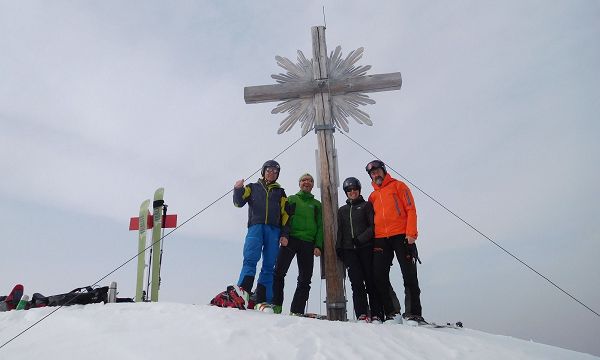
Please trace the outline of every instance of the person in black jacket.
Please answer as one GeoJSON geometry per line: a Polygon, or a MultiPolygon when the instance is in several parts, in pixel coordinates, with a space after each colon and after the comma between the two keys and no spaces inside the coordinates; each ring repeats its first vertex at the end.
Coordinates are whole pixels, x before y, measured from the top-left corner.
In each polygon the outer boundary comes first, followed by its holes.
{"type": "Polygon", "coordinates": [[[365,201],[361,195],[361,185],[359,180],[353,177],[349,177],[343,183],[343,189],[348,198],[345,205],[338,209],[338,231],[336,243],[336,251],[337,255],[347,268],[353,295],[354,310],[359,322],[381,322],[383,311],[375,288],[372,268],[374,225],[374,211],[371,203],[365,201]]]}

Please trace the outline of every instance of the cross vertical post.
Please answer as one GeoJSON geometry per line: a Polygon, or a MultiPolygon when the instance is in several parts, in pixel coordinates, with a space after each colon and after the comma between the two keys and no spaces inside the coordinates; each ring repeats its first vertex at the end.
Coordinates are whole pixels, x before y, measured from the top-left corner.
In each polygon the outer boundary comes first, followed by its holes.
{"type": "Polygon", "coordinates": [[[323,252],[325,267],[327,316],[329,320],[346,320],[346,301],[343,289],[343,274],[339,266],[335,250],[335,237],[337,233],[337,220],[338,198],[335,169],[333,133],[335,128],[332,123],[330,96],[328,89],[327,52],[325,37],[325,26],[315,26],[311,28],[312,34],[313,58],[313,71],[314,79],[322,89],[314,94],[315,116],[315,129],[318,139],[321,198],[323,210],[324,242],[323,252]]]}

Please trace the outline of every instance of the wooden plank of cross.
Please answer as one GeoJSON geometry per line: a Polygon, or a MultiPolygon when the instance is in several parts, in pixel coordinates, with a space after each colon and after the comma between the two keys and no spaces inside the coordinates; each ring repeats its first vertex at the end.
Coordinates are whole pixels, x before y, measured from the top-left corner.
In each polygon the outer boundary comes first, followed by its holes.
{"type": "Polygon", "coordinates": [[[311,28],[312,36],[312,59],[308,60],[300,50],[295,64],[286,58],[276,56],[277,64],[287,70],[286,74],[271,75],[279,84],[244,87],[244,99],[247,104],[277,101],[283,101],[273,109],[272,113],[288,113],[278,129],[279,134],[289,131],[299,121],[302,125],[303,136],[314,128],[318,138],[321,199],[323,207],[324,239],[324,249],[323,254],[325,267],[327,315],[329,320],[346,320],[346,301],[343,288],[344,270],[336,257],[335,248],[335,237],[337,233],[337,211],[338,207],[336,154],[334,145],[333,136],[336,127],[349,132],[348,116],[360,124],[371,126],[372,122],[368,114],[358,107],[376,103],[364,93],[397,90],[401,88],[402,81],[400,72],[386,74],[366,75],[371,66],[355,66],[356,62],[362,57],[363,47],[351,52],[343,60],[340,45],[328,58],[325,37],[325,26],[316,26],[311,28]]]}

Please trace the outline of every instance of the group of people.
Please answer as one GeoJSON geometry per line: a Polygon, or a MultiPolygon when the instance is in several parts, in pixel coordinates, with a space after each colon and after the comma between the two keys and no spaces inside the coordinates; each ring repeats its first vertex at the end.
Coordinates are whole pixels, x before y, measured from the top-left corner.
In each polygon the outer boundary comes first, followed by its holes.
{"type": "MultiPolygon", "coordinates": [[[[367,201],[361,195],[361,183],[357,178],[349,177],[343,183],[343,189],[347,197],[346,204],[338,209],[338,231],[335,247],[337,255],[347,269],[353,295],[354,310],[358,320],[364,322],[401,322],[403,318],[416,321],[423,321],[416,265],[418,258],[415,242],[418,236],[416,208],[409,188],[402,182],[393,178],[388,174],[384,163],[378,160],[367,163],[366,170],[372,181],[373,190],[367,201]],[[395,253],[404,279],[405,297],[405,313],[401,314],[399,303],[390,282],[389,275],[395,253]]],[[[269,307],[274,313],[281,313],[284,297],[284,281],[292,261],[296,257],[298,268],[297,285],[289,312],[295,315],[304,314],[309,295],[315,257],[319,257],[323,250],[323,227],[321,203],[312,194],[314,179],[308,172],[299,176],[299,192],[288,197],[285,191],[277,182],[281,168],[275,160],[269,160],[262,165],[261,177],[257,182],[244,185],[244,180],[239,180],[234,184],[233,200],[235,207],[242,207],[248,203],[248,230],[243,247],[243,263],[237,285],[251,295],[251,303],[261,308],[269,307]],[[254,292],[250,292],[255,282],[257,264],[262,256],[262,265],[254,292]]]]}

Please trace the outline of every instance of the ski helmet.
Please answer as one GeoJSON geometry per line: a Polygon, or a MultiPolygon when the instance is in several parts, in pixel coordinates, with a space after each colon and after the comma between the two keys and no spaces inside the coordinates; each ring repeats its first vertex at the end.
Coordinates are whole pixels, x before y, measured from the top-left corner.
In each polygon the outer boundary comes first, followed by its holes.
{"type": "Polygon", "coordinates": [[[349,192],[349,189],[353,188],[358,189],[360,194],[361,188],[361,184],[359,180],[357,178],[353,177],[348,177],[350,178],[345,179],[343,183],[343,189],[345,193],[349,192]]]}
{"type": "Polygon", "coordinates": [[[382,161],[378,160],[373,160],[366,165],[366,171],[370,176],[370,172],[375,169],[380,168],[383,170],[384,175],[388,174],[387,173],[385,165],[382,161]]]}
{"type": "Polygon", "coordinates": [[[275,168],[277,171],[277,175],[276,179],[278,178],[280,170],[280,167],[279,163],[274,160],[268,160],[263,164],[261,172],[261,176],[264,177],[266,169],[269,168],[275,168]]]}

